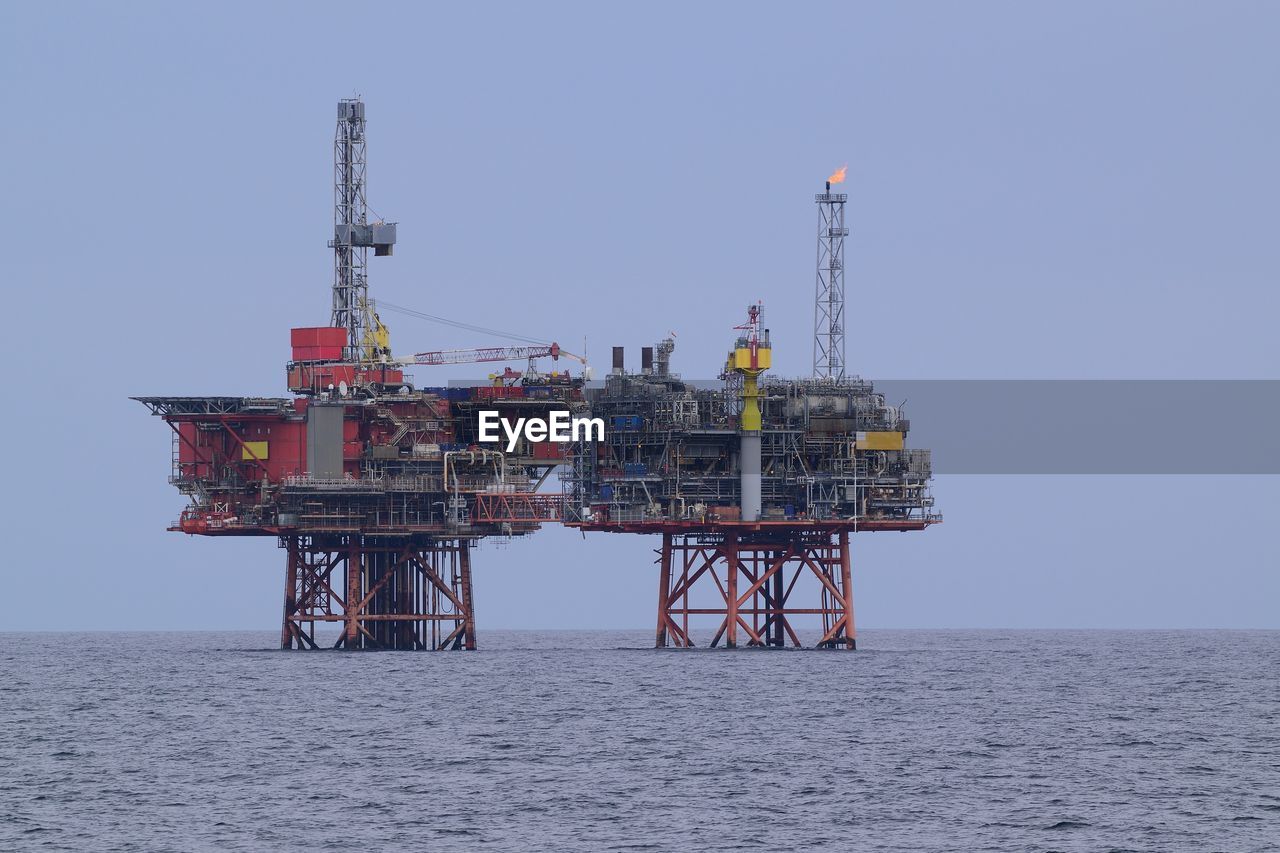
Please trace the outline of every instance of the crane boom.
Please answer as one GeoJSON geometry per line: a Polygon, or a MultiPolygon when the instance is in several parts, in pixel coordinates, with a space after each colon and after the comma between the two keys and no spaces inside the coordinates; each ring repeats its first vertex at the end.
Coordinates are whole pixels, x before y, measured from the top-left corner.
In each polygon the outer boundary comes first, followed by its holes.
{"type": "Polygon", "coordinates": [[[410,358],[398,359],[406,363],[426,365],[437,365],[494,362],[549,357],[555,359],[564,356],[585,364],[585,359],[561,349],[557,343],[543,346],[489,347],[485,348],[433,351],[416,353],[410,358]]]}

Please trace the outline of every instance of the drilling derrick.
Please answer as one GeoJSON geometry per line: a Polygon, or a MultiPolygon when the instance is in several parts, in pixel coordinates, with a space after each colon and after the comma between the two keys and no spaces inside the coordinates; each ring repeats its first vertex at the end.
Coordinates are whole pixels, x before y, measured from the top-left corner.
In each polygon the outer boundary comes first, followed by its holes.
{"type": "Polygon", "coordinates": [[[831,193],[831,185],[845,181],[846,168],[841,168],[827,179],[824,192],[814,196],[818,207],[817,260],[813,356],[813,378],[841,381],[845,378],[845,317],[844,240],[848,233],[845,223],[845,205],[847,198],[846,193],[831,193]]]}
{"type": "Polygon", "coordinates": [[[347,345],[343,356],[350,361],[370,360],[375,354],[375,337],[380,325],[372,316],[368,301],[367,250],[372,246],[376,256],[391,255],[396,239],[396,223],[369,223],[366,193],[366,174],[365,105],[358,99],[345,99],[339,102],[334,147],[334,236],[329,245],[334,249],[334,277],[330,326],[347,330],[347,345]]]}

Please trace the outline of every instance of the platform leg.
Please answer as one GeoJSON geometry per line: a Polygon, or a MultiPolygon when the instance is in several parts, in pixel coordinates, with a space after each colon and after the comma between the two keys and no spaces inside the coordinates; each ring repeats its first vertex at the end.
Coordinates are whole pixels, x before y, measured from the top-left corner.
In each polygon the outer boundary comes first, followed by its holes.
{"type": "Polygon", "coordinates": [[[671,534],[664,532],[662,540],[662,547],[660,555],[660,577],[658,595],[658,609],[655,642],[655,648],[663,648],[667,645],[668,633],[667,625],[670,618],[671,563],[672,559],[671,540],[671,534]]]}
{"type": "Polygon", "coordinates": [[[856,632],[854,610],[853,590],[851,572],[851,558],[849,536],[848,531],[842,531],[839,535],[839,544],[844,613],[844,632],[847,648],[856,650],[856,632]]]}

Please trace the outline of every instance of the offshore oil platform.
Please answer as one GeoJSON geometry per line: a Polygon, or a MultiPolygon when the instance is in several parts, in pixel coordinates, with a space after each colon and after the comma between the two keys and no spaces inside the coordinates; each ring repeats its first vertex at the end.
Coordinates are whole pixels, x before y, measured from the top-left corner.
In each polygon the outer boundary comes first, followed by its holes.
{"type": "Polygon", "coordinates": [[[856,648],[849,534],[862,531],[921,530],[941,519],[932,510],[929,451],[905,447],[908,422],[871,384],[845,373],[843,244],[845,194],[830,191],[845,175],[838,171],[815,198],[819,209],[813,376],[804,380],[766,377],[773,351],[759,304],[750,305],[717,383],[688,383],[670,370],[674,338],[642,349],[640,372],[627,372],[622,347],[614,347],[612,371],[596,384],[584,360],[553,343],[392,355],[389,333],[368,293],[367,254],[392,255],[397,224],[367,219],[365,106],[358,98],[339,101],[334,153],[334,278],[329,326],[293,328],[286,374],[290,397],[137,397],[172,428],[172,484],[191,501],[169,529],[199,536],[272,536],[287,555],[281,648],[475,649],[476,629],[471,551],[478,540],[529,535],[550,522],[590,531],[661,535],[656,646],[694,646],[692,619],[717,625],[707,645],[802,646],[795,617],[820,618],[817,646],[856,648]],[[407,366],[515,361],[528,366],[491,375],[488,384],[418,388],[404,376],[407,366]],[[482,412],[507,424],[553,420],[557,412],[600,421],[603,433],[562,441],[531,431],[494,443],[484,433],[482,412]],[[544,372],[536,363],[542,358],[576,360],[582,369],[544,372]],[[818,589],[818,602],[799,601],[802,577],[818,589]],[[316,631],[327,622],[338,631],[336,640],[316,631]]]}

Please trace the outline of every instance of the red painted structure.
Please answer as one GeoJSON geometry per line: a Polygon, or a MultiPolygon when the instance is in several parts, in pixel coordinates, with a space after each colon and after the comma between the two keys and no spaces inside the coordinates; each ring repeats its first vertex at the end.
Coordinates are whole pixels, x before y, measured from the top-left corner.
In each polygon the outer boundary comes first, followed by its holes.
{"type": "Polygon", "coordinates": [[[525,535],[562,516],[563,497],[536,490],[563,458],[563,446],[521,440],[511,454],[477,442],[476,410],[497,408],[505,420],[544,415],[553,408],[582,407],[581,380],[511,387],[413,388],[395,364],[341,362],[345,329],[320,327],[292,329],[289,383],[297,398],[190,397],[138,398],[171,427],[174,438],[171,482],[193,501],[169,529],[203,536],[276,536],[286,553],[287,580],[281,639],[284,648],[315,648],[324,640],[316,626],[339,629],[332,644],[342,648],[467,649],[476,647],[470,553],[473,543],[487,537],[525,535]]]}

